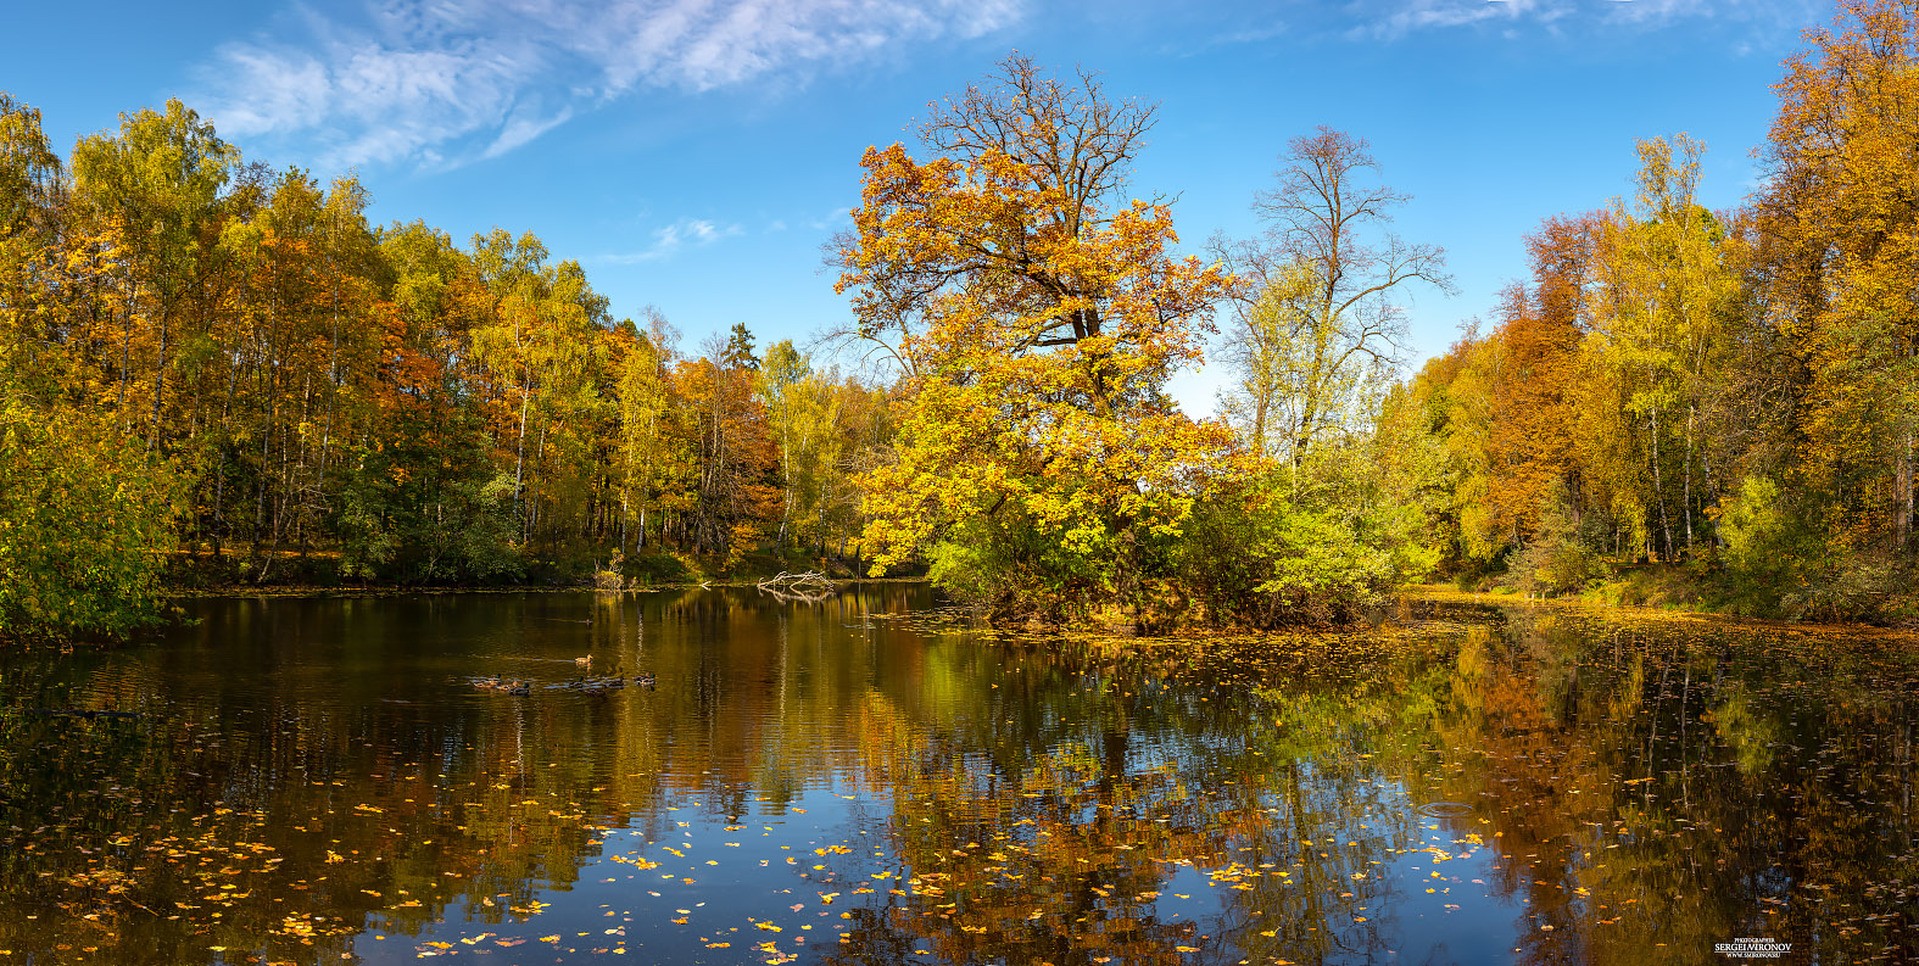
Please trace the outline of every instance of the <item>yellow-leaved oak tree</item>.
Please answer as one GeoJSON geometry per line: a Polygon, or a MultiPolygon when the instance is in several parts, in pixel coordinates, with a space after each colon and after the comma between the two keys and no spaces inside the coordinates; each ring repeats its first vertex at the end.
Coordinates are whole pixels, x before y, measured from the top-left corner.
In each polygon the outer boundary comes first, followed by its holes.
{"type": "Polygon", "coordinates": [[[1170,549],[1189,513],[1196,487],[1230,441],[1222,429],[1182,414],[1165,392],[1170,375],[1201,357],[1201,338],[1231,280],[1219,267],[1168,251],[1177,240],[1166,204],[1124,198],[1129,167],[1153,121],[1152,106],[1108,99],[1092,74],[1056,79],[1015,54],[985,83],[935,106],[918,133],[934,156],[919,160],[900,144],[865,152],[862,202],[838,247],[839,291],[852,293],[860,335],[883,345],[901,366],[908,395],[892,460],[866,474],[867,540],[876,574],[924,553],[936,581],[954,592],[988,602],[1000,614],[1080,615],[1117,603],[1142,618],[1165,597],[1170,549]]]}

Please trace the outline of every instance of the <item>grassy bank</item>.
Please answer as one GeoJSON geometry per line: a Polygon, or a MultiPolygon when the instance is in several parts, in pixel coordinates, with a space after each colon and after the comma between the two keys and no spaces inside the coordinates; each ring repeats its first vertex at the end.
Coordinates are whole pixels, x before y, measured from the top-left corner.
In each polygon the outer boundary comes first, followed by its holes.
{"type": "MultiPolygon", "coordinates": [[[[1856,569],[1824,571],[1804,563],[1773,580],[1761,580],[1705,564],[1638,563],[1607,568],[1570,588],[1554,594],[1513,579],[1510,574],[1475,574],[1459,578],[1444,589],[1489,598],[1550,598],[1578,600],[1605,606],[1646,608],[1809,623],[1857,623],[1906,628],[1919,627],[1919,596],[1910,575],[1890,569],[1870,571],[1856,569]]],[[[1442,585],[1427,585],[1414,590],[1422,594],[1439,593],[1442,585]]]]}

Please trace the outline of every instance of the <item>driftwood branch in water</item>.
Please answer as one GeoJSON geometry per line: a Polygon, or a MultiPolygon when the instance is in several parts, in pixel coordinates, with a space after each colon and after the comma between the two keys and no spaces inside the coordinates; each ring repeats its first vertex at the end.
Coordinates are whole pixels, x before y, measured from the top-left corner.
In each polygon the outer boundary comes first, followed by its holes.
{"type": "Polygon", "coordinates": [[[757,586],[760,591],[783,601],[796,600],[812,603],[822,601],[834,594],[837,588],[834,582],[818,571],[794,573],[783,571],[776,576],[759,581],[757,586]]]}

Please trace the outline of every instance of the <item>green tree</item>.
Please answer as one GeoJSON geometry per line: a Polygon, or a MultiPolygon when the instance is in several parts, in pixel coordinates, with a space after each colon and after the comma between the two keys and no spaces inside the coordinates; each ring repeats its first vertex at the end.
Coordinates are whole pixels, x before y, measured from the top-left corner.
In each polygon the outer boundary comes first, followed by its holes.
{"type": "Polygon", "coordinates": [[[1384,228],[1405,197],[1365,177],[1376,166],[1364,141],[1323,127],[1313,136],[1294,139],[1277,188],[1260,196],[1258,206],[1271,225],[1263,239],[1227,249],[1248,283],[1222,354],[1238,381],[1224,401],[1246,452],[1205,496],[1199,524],[1181,548],[1183,582],[1214,620],[1262,625],[1348,615],[1409,574],[1429,569],[1434,555],[1424,538],[1423,503],[1408,498],[1416,482],[1382,446],[1380,407],[1395,371],[1404,325],[1399,300],[1415,282],[1450,287],[1438,248],[1405,243],[1384,228]]]}
{"type": "Polygon", "coordinates": [[[49,410],[31,406],[0,380],[0,637],[117,636],[157,621],[161,614],[164,553],[172,541],[175,470],[117,432],[108,418],[66,407],[49,410]]]}

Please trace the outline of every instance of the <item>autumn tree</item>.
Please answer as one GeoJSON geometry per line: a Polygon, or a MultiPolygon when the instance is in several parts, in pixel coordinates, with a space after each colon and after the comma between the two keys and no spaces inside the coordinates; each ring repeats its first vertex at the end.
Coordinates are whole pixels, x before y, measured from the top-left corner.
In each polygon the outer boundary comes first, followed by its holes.
{"type": "Polygon", "coordinates": [[[67,344],[71,332],[59,282],[65,279],[60,237],[65,188],[62,165],[45,139],[39,112],[0,92],[0,638],[121,634],[158,619],[162,601],[162,552],[170,543],[177,468],[118,431],[111,414],[92,403],[67,344]]]}
{"type": "Polygon", "coordinates": [[[1721,512],[1739,467],[1752,459],[1734,441],[1752,445],[1751,414],[1743,410],[1733,360],[1763,356],[1742,314],[1748,306],[1747,247],[1739,227],[1696,202],[1702,145],[1682,135],[1641,142],[1635,195],[1595,214],[1548,219],[1527,243],[1532,279],[1504,292],[1492,330],[1473,334],[1416,378],[1412,393],[1429,401],[1420,419],[1443,437],[1446,456],[1441,473],[1452,493],[1450,519],[1454,564],[1465,571],[1504,572],[1507,583],[1530,592],[1572,590],[1600,573],[1602,559],[1697,557],[1715,545],[1711,519],[1721,512]]]}
{"type": "Polygon", "coordinates": [[[1432,554],[1434,565],[1454,574],[1489,556],[1484,546],[1472,543],[1472,535],[1483,531],[1475,517],[1483,508],[1487,422],[1485,398],[1471,391],[1472,373],[1485,346],[1472,330],[1440,356],[1430,359],[1409,379],[1392,388],[1382,401],[1375,433],[1393,462],[1392,470],[1408,505],[1418,508],[1421,523],[1414,540],[1432,554]]]}
{"type": "Polygon", "coordinates": [[[1919,544],[1913,532],[1919,497],[1914,461],[1919,459],[1919,288],[1919,202],[1911,189],[1919,176],[1919,10],[1900,0],[1844,0],[1834,25],[1810,32],[1810,49],[1789,60],[1766,153],[1767,182],[1758,199],[1767,323],[1776,328],[1804,375],[1794,419],[1803,484],[1809,496],[1798,509],[1814,528],[1829,534],[1831,552],[1858,562],[1893,561],[1908,567],[1919,544]]]}
{"type": "Polygon", "coordinates": [[[1437,246],[1407,243],[1388,229],[1394,213],[1409,197],[1373,180],[1378,166],[1365,140],[1321,126],[1315,134],[1293,139],[1274,188],[1259,195],[1255,207],[1269,226],[1261,239],[1227,248],[1235,269],[1247,282],[1224,351],[1240,379],[1235,395],[1253,452],[1263,455],[1276,445],[1281,459],[1294,459],[1325,433],[1363,423],[1368,391],[1376,395],[1393,373],[1406,332],[1401,299],[1420,282],[1450,292],[1443,251],[1437,246]]]}
{"type": "Polygon", "coordinates": [[[392,279],[381,310],[380,353],[375,375],[377,418],[371,444],[357,456],[358,472],[350,482],[356,538],[368,547],[360,556],[372,564],[381,545],[391,550],[387,561],[375,565],[386,580],[436,583],[507,580],[520,575],[525,565],[510,486],[500,485],[491,430],[498,401],[476,389],[486,383],[485,370],[472,352],[472,332],[486,324],[493,300],[473,260],[443,232],[417,222],[391,226],[380,233],[380,253],[392,279]]]}
{"type": "Polygon", "coordinates": [[[7,628],[122,630],[153,615],[163,569],[193,570],[195,581],[459,583],[581,579],[615,560],[691,549],[734,567],[769,542],[857,556],[863,513],[855,477],[883,461],[893,428],[890,391],[816,368],[788,344],[765,371],[744,324],[689,362],[661,316],[617,323],[577,262],[552,257],[537,237],[492,230],[463,247],[425,223],[369,225],[370,194],[359,181],[241,162],[239,152],[183,103],[124,115],[117,129],[81,139],[67,165],[46,141],[38,112],[0,93],[0,474],[0,564],[10,582],[0,618],[7,628]]]}
{"type": "Polygon", "coordinates": [[[197,360],[192,353],[214,313],[208,300],[218,290],[207,283],[217,269],[221,198],[238,162],[237,151],[217,136],[212,125],[175,99],[161,112],[146,110],[123,116],[118,135],[101,134],[80,139],[73,152],[73,203],[78,217],[79,245],[104,262],[106,312],[118,324],[118,359],[111,364],[117,378],[113,404],[129,431],[143,424],[146,449],[157,452],[161,444],[169,374],[197,360]]]}
{"type": "Polygon", "coordinates": [[[811,360],[788,340],[783,340],[768,348],[756,373],[755,390],[766,409],[769,431],[777,447],[781,496],[780,520],[775,538],[775,547],[785,550],[800,492],[798,448],[804,448],[810,441],[810,435],[801,424],[806,394],[795,387],[812,376],[811,360]]]}
{"type": "Polygon", "coordinates": [[[759,364],[749,329],[738,323],[724,341],[716,336],[707,342],[705,356],[682,366],[682,383],[688,396],[690,421],[697,427],[698,453],[697,498],[687,516],[687,530],[695,549],[722,556],[731,567],[774,529],[779,515],[778,454],[764,404],[752,391],[759,364]]]}
{"type": "Polygon", "coordinates": [[[1593,218],[1557,217],[1547,219],[1526,242],[1532,273],[1531,287],[1515,286],[1507,292],[1499,308],[1500,365],[1489,389],[1487,462],[1492,471],[1487,498],[1494,508],[1494,526],[1507,543],[1524,543],[1538,532],[1545,509],[1559,500],[1573,513],[1579,513],[1583,481],[1576,463],[1579,346],[1591,323],[1585,292],[1590,276],[1595,225],[1593,218]]]}
{"type": "Polygon", "coordinates": [[[1592,485],[1603,488],[1602,498],[1641,539],[1633,541],[1669,560],[1692,549],[1712,494],[1712,454],[1705,428],[1713,407],[1727,330],[1741,294],[1732,237],[1718,218],[1695,202],[1702,145],[1682,135],[1672,140],[1652,139],[1639,144],[1641,168],[1633,207],[1618,205],[1602,222],[1596,239],[1594,291],[1590,295],[1594,330],[1583,346],[1593,373],[1581,411],[1594,422],[1580,437],[1595,450],[1586,462],[1595,466],[1592,485]]]}
{"type": "Polygon", "coordinates": [[[58,208],[64,188],[62,164],[46,140],[38,111],[0,92],[0,365],[18,374],[50,375],[65,364],[59,353],[50,351],[59,337],[60,322],[47,283],[58,253],[58,208]]]}
{"type": "Polygon", "coordinates": [[[849,451],[842,423],[843,389],[834,373],[816,371],[808,355],[797,350],[789,340],[769,347],[759,374],[760,393],[766,404],[770,426],[779,454],[783,504],[775,544],[784,550],[790,538],[803,545],[807,536],[823,556],[828,537],[828,517],[835,478],[849,451]]]}
{"type": "Polygon", "coordinates": [[[610,324],[606,299],[593,290],[578,262],[569,260],[549,265],[547,248],[530,232],[516,239],[502,229],[474,238],[472,258],[493,299],[492,310],[473,334],[474,349],[483,364],[491,390],[505,404],[496,411],[503,484],[509,475],[523,543],[565,553],[590,496],[590,468],[586,458],[592,437],[614,416],[604,390],[603,334],[610,324]]]}
{"type": "Polygon", "coordinates": [[[919,135],[934,157],[918,161],[900,144],[865,152],[862,203],[838,252],[840,292],[851,292],[860,333],[886,342],[908,377],[910,397],[892,464],[876,468],[866,479],[876,573],[925,551],[940,582],[1008,609],[1076,610],[1115,600],[1142,605],[1165,541],[1177,533],[1189,508],[1196,475],[1223,438],[1179,412],[1163,391],[1172,372],[1200,357],[1200,337],[1227,282],[1221,269],[1168,253],[1176,239],[1167,205],[1123,198],[1128,169],[1152,123],[1151,106],[1110,100],[1090,73],[1061,81],[1015,55],[985,84],[934,106],[919,135]]]}
{"type": "Polygon", "coordinates": [[[674,376],[679,363],[678,332],[657,309],[648,309],[645,329],[635,327],[617,365],[621,471],[620,496],[623,518],[631,523],[630,539],[624,531],[619,545],[622,556],[656,549],[670,528],[671,519],[692,509],[697,498],[693,482],[697,476],[697,441],[687,419],[690,409],[674,376]]]}
{"type": "Polygon", "coordinates": [[[1598,216],[1551,217],[1526,241],[1532,279],[1506,288],[1497,306],[1494,326],[1483,334],[1475,330],[1443,356],[1428,363],[1410,383],[1395,412],[1383,414],[1382,424],[1402,433],[1409,424],[1425,425],[1442,440],[1443,459],[1437,472],[1451,498],[1444,514],[1449,535],[1443,542],[1454,566],[1465,571],[1504,567],[1511,552],[1531,547],[1547,523],[1579,518],[1587,502],[1578,406],[1585,376],[1579,347],[1591,326],[1588,297],[1598,216]]]}
{"type": "Polygon", "coordinates": [[[375,310],[388,283],[387,269],[364,213],[368,196],[356,182],[344,178],[327,188],[297,168],[249,185],[246,211],[237,206],[221,237],[220,252],[230,274],[228,301],[206,338],[227,350],[217,356],[226,364],[204,374],[212,380],[196,397],[215,412],[202,413],[192,449],[205,469],[198,530],[214,539],[248,536],[255,564],[263,547],[278,547],[284,540],[303,551],[326,540],[343,513],[356,513],[342,501],[342,488],[359,452],[370,448],[376,406],[375,367],[381,348],[384,315],[375,310]]]}
{"type": "Polygon", "coordinates": [[[46,409],[34,407],[12,389],[12,379],[0,373],[0,638],[120,635],[157,621],[163,611],[163,551],[171,544],[178,469],[146,452],[136,440],[119,434],[105,415],[63,406],[46,409]]]}

